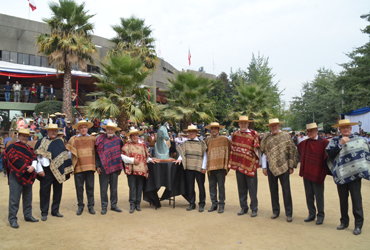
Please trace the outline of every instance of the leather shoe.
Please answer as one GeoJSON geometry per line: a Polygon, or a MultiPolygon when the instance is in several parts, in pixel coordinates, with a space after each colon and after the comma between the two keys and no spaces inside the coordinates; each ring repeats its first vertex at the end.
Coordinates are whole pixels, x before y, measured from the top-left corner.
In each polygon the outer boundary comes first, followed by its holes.
{"type": "Polygon", "coordinates": [[[47,215],[43,215],[41,218],[42,221],[46,221],[47,219],[47,215]]]}
{"type": "Polygon", "coordinates": [[[288,222],[292,222],[292,220],[293,220],[291,216],[287,216],[286,221],[288,222]]]}
{"type": "Polygon", "coordinates": [[[337,228],[337,230],[342,230],[348,227],[348,224],[345,224],[341,223],[337,228]]]}
{"type": "Polygon", "coordinates": [[[136,204],[136,209],[137,211],[141,211],[140,204],[136,204]]]}
{"type": "Polygon", "coordinates": [[[271,217],[271,219],[275,219],[279,217],[279,214],[273,214],[271,217]]]}
{"type": "Polygon", "coordinates": [[[91,207],[88,209],[89,213],[94,215],[95,213],[95,211],[93,207],[91,207]]]}
{"type": "Polygon", "coordinates": [[[216,204],[212,204],[211,208],[207,211],[210,212],[212,212],[217,210],[218,206],[216,204]]]}
{"type": "Polygon", "coordinates": [[[11,223],[10,224],[12,228],[19,228],[19,226],[17,222],[15,221],[11,223]]]}
{"type": "Polygon", "coordinates": [[[319,225],[323,224],[324,218],[318,218],[316,222],[316,225],[319,225]]]}
{"type": "Polygon", "coordinates": [[[255,210],[253,211],[252,212],[251,217],[256,217],[257,215],[257,211],[255,210]]]}
{"type": "Polygon", "coordinates": [[[220,204],[219,208],[218,213],[220,213],[220,214],[224,212],[224,206],[221,206],[220,204]]]}
{"type": "Polygon", "coordinates": [[[112,207],[111,210],[117,212],[122,212],[122,210],[117,207],[112,207]]]}
{"type": "Polygon", "coordinates": [[[315,220],[315,217],[313,216],[308,216],[305,220],[304,218],[304,222],[309,222],[315,220]]]}
{"type": "Polygon", "coordinates": [[[82,214],[83,210],[83,207],[79,207],[76,213],[78,216],[82,214]]]}
{"type": "Polygon", "coordinates": [[[358,235],[361,234],[361,228],[355,228],[353,232],[354,235],[358,235]]]}
{"type": "Polygon", "coordinates": [[[52,216],[59,217],[60,218],[64,216],[58,212],[54,214],[52,214],[52,216]]]}
{"type": "Polygon", "coordinates": [[[101,214],[104,215],[107,213],[107,209],[102,209],[101,214]]]}
{"type": "Polygon", "coordinates": [[[26,218],[25,221],[30,222],[38,222],[40,221],[32,216],[30,218],[26,218]]]}
{"type": "Polygon", "coordinates": [[[135,207],[134,203],[133,205],[130,205],[130,208],[129,213],[134,213],[135,207]]]}
{"type": "Polygon", "coordinates": [[[204,205],[200,206],[199,207],[199,212],[203,212],[204,210],[204,205]]]}
{"type": "Polygon", "coordinates": [[[240,213],[239,211],[237,215],[240,215],[238,216],[246,214],[248,212],[248,208],[246,209],[241,209],[240,213]]]}
{"type": "Polygon", "coordinates": [[[185,210],[189,211],[193,210],[197,207],[196,206],[195,204],[190,204],[188,208],[185,210]]]}

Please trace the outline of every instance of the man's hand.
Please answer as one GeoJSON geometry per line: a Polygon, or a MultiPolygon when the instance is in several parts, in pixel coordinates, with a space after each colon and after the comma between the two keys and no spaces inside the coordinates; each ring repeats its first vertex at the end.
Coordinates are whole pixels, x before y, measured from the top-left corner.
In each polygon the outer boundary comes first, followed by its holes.
{"type": "Polygon", "coordinates": [[[172,161],[176,164],[179,165],[180,165],[182,161],[181,160],[172,161]]]}
{"type": "Polygon", "coordinates": [[[295,169],[291,168],[289,170],[290,174],[293,174],[294,170],[295,169]]]}
{"type": "Polygon", "coordinates": [[[267,169],[262,169],[263,174],[266,176],[267,176],[267,169]]]}
{"type": "Polygon", "coordinates": [[[346,144],[346,142],[350,141],[350,138],[346,137],[342,137],[341,141],[340,142],[340,143],[343,147],[344,144],[346,144]]]}
{"type": "Polygon", "coordinates": [[[96,170],[99,175],[101,174],[101,171],[102,173],[100,166],[99,168],[98,166],[96,170]]]}
{"type": "Polygon", "coordinates": [[[203,174],[205,174],[206,173],[206,169],[202,169],[201,172],[203,174]]]}
{"type": "Polygon", "coordinates": [[[154,163],[158,163],[157,159],[154,159],[154,157],[151,161],[151,163],[156,164],[154,163]]]}
{"type": "Polygon", "coordinates": [[[28,167],[27,172],[30,173],[31,173],[36,169],[32,166],[28,166],[27,169],[28,167]]]}
{"type": "Polygon", "coordinates": [[[45,177],[45,173],[46,172],[42,171],[37,174],[41,177],[45,177]]]}
{"type": "Polygon", "coordinates": [[[138,165],[140,163],[139,160],[135,159],[134,160],[134,165],[138,165]]]}

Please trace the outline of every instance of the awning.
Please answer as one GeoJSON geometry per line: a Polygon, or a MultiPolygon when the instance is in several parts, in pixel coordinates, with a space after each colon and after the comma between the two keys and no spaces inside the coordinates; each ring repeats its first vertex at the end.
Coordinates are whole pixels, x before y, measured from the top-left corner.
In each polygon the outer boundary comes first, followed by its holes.
{"type": "Polygon", "coordinates": [[[363,114],[370,112],[370,108],[368,107],[364,107],[359,109],[346,113],[348,114],[345,115],[351,116],[363,114]]]}

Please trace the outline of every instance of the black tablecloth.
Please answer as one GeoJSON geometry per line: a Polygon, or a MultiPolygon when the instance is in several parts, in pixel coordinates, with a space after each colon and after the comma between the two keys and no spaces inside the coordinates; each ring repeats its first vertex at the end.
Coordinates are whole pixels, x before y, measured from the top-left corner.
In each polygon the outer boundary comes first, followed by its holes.
{"type": "Polygon", "coordinates": [[[149,175],[145,185],[143,195],[143,199],[151,204],[153,204],[156,208],[161,207],[160,200],[164,200],[174,196],[182,195],[186,200],[185,189],[185,172],[183,168],[182,164],[178,165],[171,162],[163,162],[154,164],[150,163],[148,165],[149,171],[149,175]],[[166,188],[161,198],[159,199],[157,191],[163,186],[166,188]]]}

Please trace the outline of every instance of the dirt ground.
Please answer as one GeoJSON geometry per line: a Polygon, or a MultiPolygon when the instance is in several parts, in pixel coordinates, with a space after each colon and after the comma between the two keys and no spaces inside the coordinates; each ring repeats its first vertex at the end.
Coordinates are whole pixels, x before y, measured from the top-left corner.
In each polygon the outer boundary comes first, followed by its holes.
{"type": "MultiPolygon", "coordinates": [[[[119,197],[118,206],[123,210],[122,214],[108,210],[107,215],[101,215],[99,184],[97,175],[95,179],[95,215],[89,214],[86,207],[81,217],[76,215],[77,203],[73,177],[64,184],[60,211],[65,218],[56,218],[49,214],[47,222],[40,221],[36,223],[24,222],[22,207],[18,213],[19,230],[11,228],[7,219],[8,213],[8,192],[7,179],[0,175],[0,249],[181,249],[325,249],[370,249],[370,222],[366,219],[370,211],[370,181],[362,180],[362,192],[365,220],[362,234],[358,236],[353,236],[354,220],[350,209],[350,225],[347,229],[340,231],[335,229],[340,223],[339,202],[335,184],[330,176],[325,181],[325,209],[326,217],[323,225],[317,226],[314,222],[304,223],[304,219],[308,214],[306,205],[302,178],[298,174],[297,169],[291,176],[291,185],[293,201],[293,222],[287,224],[281,194],[280,203],[282,208],[280,217],[275,220],[269,219],[272,213],[267,179],[259,168],[258,173],[259,184],[258,195],[259,204],[258,217],[250,218],[250,211],[246,215],[236,216],[240,209],[239,205],[235,172],[231,170],[226,179],[226,206],[223,214],[205,212],[201,213],[196,210],[186,211],[188,204],[183,197],[176,197],[176,209],[169,206],[168,201],[162,201],[162,208],[156,210],[146,202],[142,202],[142,211],[129,214],[127,177],[123,174],[119,177],[119,197]]],[[[39,204],[39,183],[37,180],[33,188],[33,214],[35,218],[41,219],[39,204]]],[[[206,180],[207,199],[206,210],[211,206],[208,189],[208,180],[206,180]]]]}

